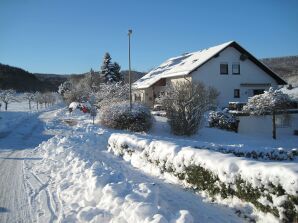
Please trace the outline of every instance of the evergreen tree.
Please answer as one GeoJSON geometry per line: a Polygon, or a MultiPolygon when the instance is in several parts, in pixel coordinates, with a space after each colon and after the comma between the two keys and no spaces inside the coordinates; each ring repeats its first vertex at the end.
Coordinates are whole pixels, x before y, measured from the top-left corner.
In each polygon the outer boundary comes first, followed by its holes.
{"type": "Polygon", "coordinates": [[[121,81],[122,79],[120,72],[121,67],[120,66],[117,62],[113,63],[111,61],[111,57],[109,53],[105,53],[102,66],[101,67],[101,73],[104,78],[105,83],[112,83],[121,81]]]}
{"type": "Polygon", "coordinates": [[[119,82],[123,80],[123,78],[120,72],[121,68],[119,64],[116,62],[113,64],[112,70],[114,83],[115,82],[119,82]]]}
{"type": "Polygon", "coordinates": [[[101,71],[102,75],[104,78],[105,82],[111,82],[112,78],[112,67],[113,67],[111,63],[111,57],[109,53],[107,51],[104,56],[103,63],[101,67],[101,71]]]}

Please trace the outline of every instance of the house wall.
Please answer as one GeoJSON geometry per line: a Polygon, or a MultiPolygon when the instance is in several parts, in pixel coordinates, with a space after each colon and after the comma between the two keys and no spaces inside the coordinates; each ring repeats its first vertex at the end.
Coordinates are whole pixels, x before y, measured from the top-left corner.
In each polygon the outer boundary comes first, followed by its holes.
{"type": "Polygon", "coordinates": [[[153,107],[154,97],[153,89],[152,87],[148,87],[150,88],[139,90],[132,90],[132,101],[135,102],[140,102],[150,107],[153,107]],[[136,100],[136,99],[138,96],[141,97],[141,101],[136,100]]]}
{"type": "Polygon", "coordinates": [[[270,86],[246,87],[240,85],[245,83],[256,84],[263,84],[267,83],[276,89],[277,85],[275,80],[260,68],[248,59],[241,61],[240,58],[241,53],[233,47],[229,47],[220,53],[218,57],[212,59],[191,74],[193,81],[201,81],[206,85],[215,87],[220,93],[218,100],[221,107],[227,107],[228,103],[234,101],[243,102],[247,102],[248,98],[249,97],[253,96],[252,91],[254,89],[263,89],[268,90],[270,86]],[[220,63],[228,63],[228,67],[229,75],[224,75],[220,74],[220,63]],[[232,74],[232,63],[236,63],[235,62],[240,64],[240,75],[236,75],[232,74]],[[234,98],[234,89],[240,89],[240,98],[234,98]]]}
{"type": "MultiPolygon", "coordinates": [[[[242,116],[238,117],[239,119],[238,133],[242,134],[259,136],[261,135],[265,137],[271,138],[272,136],[272,116],[270,115],[266,115],[264,116],[242,116]]],[[[286,135],[293,135],[294,130],[298,130],[298,115],[297,113],[295,114],[287,114],[287,116],[279,115],[276,116],[276,121],[277,129],[276,127],[277,134],[277,138],[284,137],[282,136],[286,137],[286,135]]],[[[297,137],[297,142],[298,140],[298,135],[297,137]]]]}
{"type": "MultiPolygon", "coordinates": [[[[185,81],[185,78],[177,77],[173,78],[167,78],[166,81],[166,86],[156,86],[154,85],[146,89],[140,90],[133,90],[133,95],[132,100],[135,102],[137,102],[136,97],[136,95],[141,96],[141,102],[145,104],[150,107],[153,107],[154,105],[155,97],[158,97],[160,93],[161,92],[165,92],[167,87],[175,84],[180,81],[185,81]]],[[[187,77],[188,80],[191,81],[191,77],[187,77]]]]}

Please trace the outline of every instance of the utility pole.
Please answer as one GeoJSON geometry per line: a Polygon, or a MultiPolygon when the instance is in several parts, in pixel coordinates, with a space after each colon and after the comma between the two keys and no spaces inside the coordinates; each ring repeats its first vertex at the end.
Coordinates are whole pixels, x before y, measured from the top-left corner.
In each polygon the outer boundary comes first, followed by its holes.
{"type": "Polygon", "coordinates": [[[132,34],[132,30],[130,29],[128,30],[129,44],[129,56],[128,54],[129,58],[129,98],[130,106],[130,110],[132,110],[132,96],[131,81],[131,52],[130,47],[131,49],[130,44],[131,46],[130,39],[130,38],[132,34]]]}

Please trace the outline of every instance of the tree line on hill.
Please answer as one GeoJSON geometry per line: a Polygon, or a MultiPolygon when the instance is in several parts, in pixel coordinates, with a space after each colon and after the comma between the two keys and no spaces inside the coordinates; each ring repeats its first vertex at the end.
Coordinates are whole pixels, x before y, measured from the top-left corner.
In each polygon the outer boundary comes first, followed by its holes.
{"type": "Polygon", "coordinates": [[[4,90],[9,89],[13,89],[17,91],[18,92],[33,92],[38,91],[42,92],[57,91],[57,85],[58,85],[65,81],[67,79],[64,77],[60,77],[57,75],[54,77],[42,79],[32,73],[28,72],[23,69],[7,65],[1,64],[0,65],[0,89],[4,90]]]}
{"type": "Polygon", "coordinates": [[[285,56],[287,57],[283,57],[267,58],[261,59],[262,62],[274,71],[289,84],[291,84],[294,86],[298,86],[298,56],[285,56]]]}

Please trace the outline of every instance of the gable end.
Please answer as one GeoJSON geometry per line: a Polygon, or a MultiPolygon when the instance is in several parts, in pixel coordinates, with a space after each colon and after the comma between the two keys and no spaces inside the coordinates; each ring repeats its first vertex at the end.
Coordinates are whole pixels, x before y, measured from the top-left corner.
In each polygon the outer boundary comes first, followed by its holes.
{"type": "Polygon", "coordinates": [[[242,54],[240,60],[244,60],[249,59],[254,63],[261,69],[275,80],[279,85],[286,85],[287,83],[274,72],[269,68],[261,62],[250,53],[247,51],[236,42],[234,41],[232,42],[220,51],[215,55],[211,57],[199,66],[192,70],[189,74],[197,70],[202,66],[213,58],[214,58],[218,57],[220,53],[226,49],[228,47],[233,47],[238,50],[242,54]]]}

